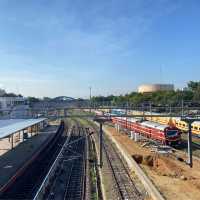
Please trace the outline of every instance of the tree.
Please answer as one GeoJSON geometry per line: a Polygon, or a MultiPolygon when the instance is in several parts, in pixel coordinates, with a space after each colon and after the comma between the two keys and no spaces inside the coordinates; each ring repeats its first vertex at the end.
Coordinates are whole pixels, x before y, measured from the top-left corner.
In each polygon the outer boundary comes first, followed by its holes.
{"type": "Polygon", "coordinates": [[[40,102],[40,99],[38,98],[32,97],[28,97],[27,99],[30,104],[38,102],[40,102]]]}
{"type": "Polygon", "coordinates": [[[43,101],[51,101],[52,99],[48,97],[43,97],[43,101]]]}
{"type": "Polygon", "coordinates": [[[200,82],[198,82],[190,81],[188,84],[188,89],[190,89],[192,91],[196,91],[199,86],[200,86],[200,82]]]}

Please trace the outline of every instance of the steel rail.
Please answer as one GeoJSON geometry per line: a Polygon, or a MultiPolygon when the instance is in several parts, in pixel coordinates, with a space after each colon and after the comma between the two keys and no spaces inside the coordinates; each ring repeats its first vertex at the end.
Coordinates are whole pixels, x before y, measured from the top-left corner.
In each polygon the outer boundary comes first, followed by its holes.
{"type": "MultiPolygon", "coordinates": [[[[78,140],[78,142],[77,143],[73,143],[76,145],[73,150],[78,152],[78,154],[81,154],[82,151],[82,157],[79,159],[74,159],[72,162],[71,166],[68,180],[66,186],[66,188],[64,196],[64,200],[67,199],[80,199],[80,200],[84,199],[85,193],[85,189],[86,187],[85,182],[86,184],[85,180],[86,174],[85,176],[86,171],[85,164],[86,160],[85,143],[86,138],[81,139],[83,140],[78,140]]],[[[83,129],[81,127],[79,130],[79,137],[82,137],[83,134],[85,134],[83,129]]]]}
{"type": "Polygon", "coordinates": [[[55,172],[57,167],[58,167],[58,162],[59,164],[60,159],[62,159],[62,155],[64,150],[65,150],[65,148],[69,142],[71,137],[71,133],[73,129],[73,128],[69,131],[69,135],[67,139],[59,153],[54,162],[49,170],[42,183],[36,194],[33,199],[34,200],[36,200],[41,199],[44,194],[46,188],[49,183],[50,178],[52,177],[55,172]]]}
{"type": "MultiPolygon", "coordinates": [[[[103,136],[103,148],[109,165],[116,184],[117,188],[116,192],[118,193],[120,199],[125,200],[133,200],[131,199],[138,200],[143,200],[143,197],[137,189],[123,161],[119,155],[115,148],[108,139],[105,138],[105,136],[103,136]]],[[[90,124],[95,131],[98,132],[98,131],[96,126],[90,122],[90,124]]]]}
{"type": "Polygon", "coordinates": [[[142,200],[143,198],[137,189],[130,176],[122,160],[119,155],[119,154],[115,149],[111,143],[111,142],[106,141],[105,137],[102,139],[104,140],[103,145],[106,155],[115,178],[116,183],[120,194],[121,195],[121,199],[125,200],[129,200],[133,199],[136,200],[142,200]]]}

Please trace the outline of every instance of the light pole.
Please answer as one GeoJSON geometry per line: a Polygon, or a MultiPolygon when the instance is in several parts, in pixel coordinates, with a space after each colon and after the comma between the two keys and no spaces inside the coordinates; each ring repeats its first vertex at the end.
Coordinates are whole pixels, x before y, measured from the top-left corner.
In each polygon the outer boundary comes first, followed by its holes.
{"type": "Polygon", "coordinates": [[[91,103],[92,91],[92,87],[91,86],[89,87],[90,93],[90,104],[89,102],[90,106],[90,114],[91,112],[91,103]]]}
{"type": "Polygon", "coordinates": [[[183,92],[184,91],[182,87],[182,99],[181,104],[182,112],[181,112],[183,117],[184,114],[184,102],[183,97],[184,99],[183,92]]]}

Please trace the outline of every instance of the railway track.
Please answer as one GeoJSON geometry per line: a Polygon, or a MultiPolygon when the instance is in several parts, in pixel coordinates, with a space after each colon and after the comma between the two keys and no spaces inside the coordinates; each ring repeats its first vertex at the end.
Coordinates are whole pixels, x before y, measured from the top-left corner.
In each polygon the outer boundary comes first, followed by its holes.
{"type": "Polygon", "coordinates": [[[43,197],[46,200],[46,199],[53,200],[84,200],[86,196],[86,180],[87,172],[86,174],[87,158],[87,150],[86,139],[85,134],[86,136],[86,130],[82,127],[80,125],[77,121],[76,123],[76,127],[73,128],[69,142],[69,145],[65,150],[62,155],[63,156],[62,161],[62,162],[59,174],[55,180],[54,181],[48,195],[43,197]]]}
{"type": "MultiPolygon", "coordinates": [[[[143,195],[139,192],[135,185],[135,184],[130,176],[130,175],[127,168],[124,163],[124,162],[120,156],[119,153],[111,142],[104,136],[103,137],[103,149],[105,153],[106,157],[110,167],[110,169],[115,181],[116,187],[115,187],[118,198],[118,199],[123,200],[142,200],[144,199],[143,195]]],[[[94,130],[95,129],[98,132],[97,128],[91,123],[90,124],[94,130]]]]}
{"type": "Polygon", "coordinates": [[[112,143],[108,141],[104,136],[103,139],[103,147],[105,151],[106,155],[108,161],[114,177],[118,191],[118,192],[120,199],[127,200],[133,200],[131,199],[138,200],[142,200],[143,198],[141,194],[140,194],[131,178],[129,173],[121,158],[112,143]]]}
{"type": "MultiPolygon", "coordinates": [[[[85,181],[86,163],[85,165],[86,159],[86,154],[85,143],[85,139],[81,139],[81,140],[73,144],[76,144],[74,145],[73,145],[71,150],[75,152],[79,155],[78,158],[74,158],[76,159],[72,160],[70,171],[68,178],[68,179],[65,192],[64,195],[64,200],[75,200],[73,199],[80,200],[85,199],[85,181]]],[[[79,127],[78,130],[78,137],[77,139],[84,135],[85,134],[85,130],[81,127],[79,127]]]]}
{"type": "Polygon", "coordinates": [[[11,200],[12,199],[23,199],[29,200],[27,199],[32,199],[37,190],[51,165],[55,159],[65,140],[62,135],[64,130],[64,123],[65,122],[61,123],[60,127],[56,134],[47,144],[28,161],[27,162],[23,167],[18,170],[16,174],[12,177],[9,183],[2,188],[1,187],[0,195],[0,199],[2,200],[7,199],[11,200]]]}

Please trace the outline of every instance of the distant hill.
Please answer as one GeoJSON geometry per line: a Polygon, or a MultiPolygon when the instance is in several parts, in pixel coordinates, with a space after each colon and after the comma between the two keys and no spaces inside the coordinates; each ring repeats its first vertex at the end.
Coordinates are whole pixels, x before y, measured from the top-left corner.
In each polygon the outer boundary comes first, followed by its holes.
{"type": "Polygon", "coordinates": [[[53,99],[55,101],[72,101],[77,100],[75,98],[64,96],[60,96],[53,99]]]}

